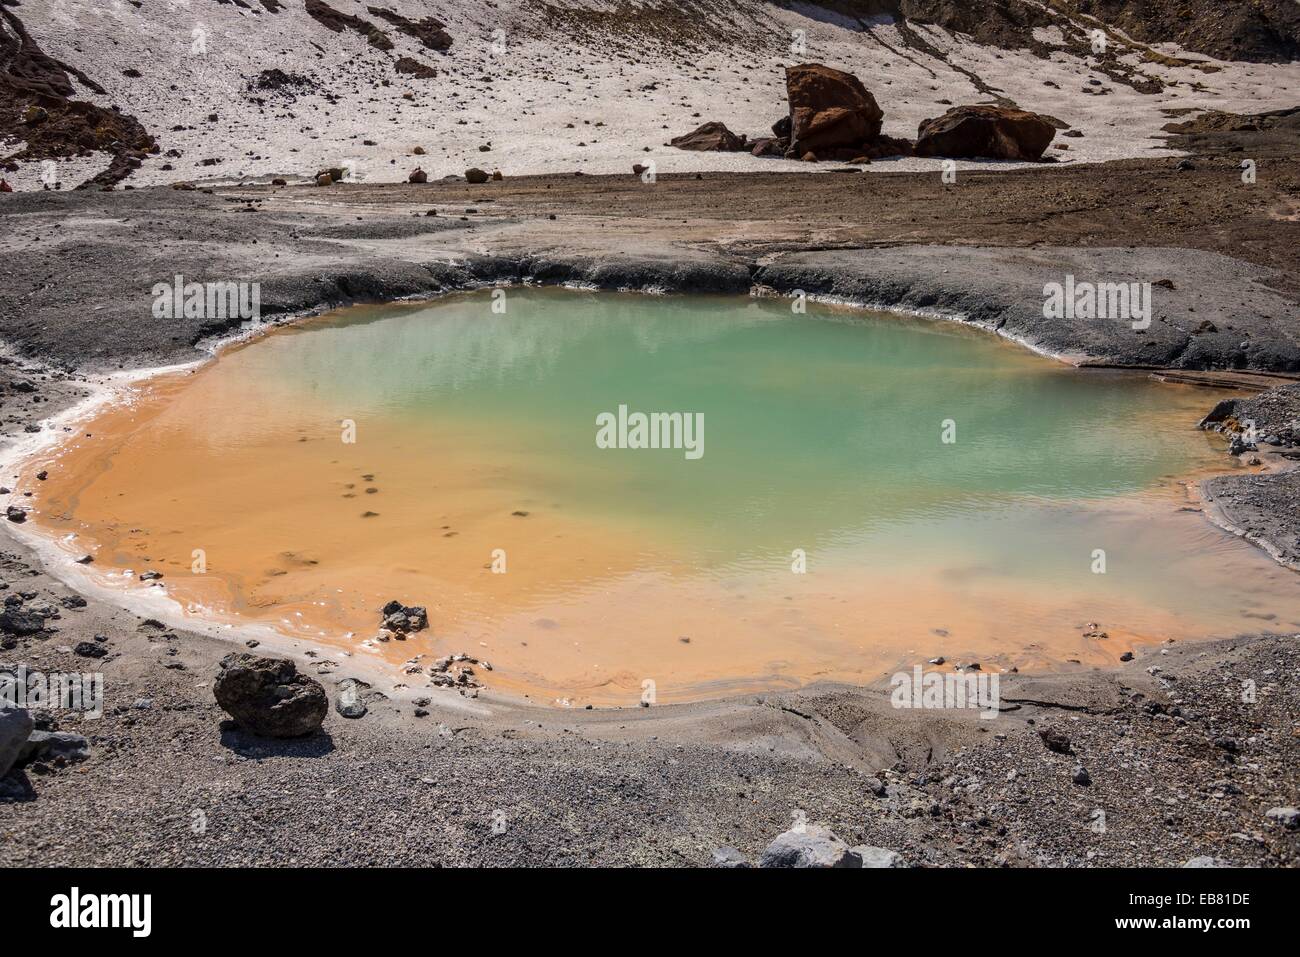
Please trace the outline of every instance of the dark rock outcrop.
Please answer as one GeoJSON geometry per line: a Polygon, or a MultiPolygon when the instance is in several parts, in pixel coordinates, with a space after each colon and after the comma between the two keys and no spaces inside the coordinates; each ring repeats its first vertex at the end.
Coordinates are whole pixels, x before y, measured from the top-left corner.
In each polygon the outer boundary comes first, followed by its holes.
{"type": "Polygon", "coordinates": [[[213,687],[216,702],[241,726],[255,734],[277,738],[300,737],[318,732],[329,707],[329,702],[321,683],[298,672],[294,663],[287,659],[276,659],[243,654],[231,654],[222,660],[221,668],[213,687]]]}
{"type": "Polygon", "coordinates": [[[360,17],[344,13],[330,6],[321,0],[305,0],[305,9],[308,14],[323,26],[335,33],[342,33],[346,29],[350,29],[364,36],[371,45],[382,50],[391,50],[394,45],[391,39],[376,25],[360,17]]]}
{"type": "Polygon", "coordinates": [[[443,53],[451,47],[453,39],[445,28],[445,24],[433,17],[425,17],[419,20],[411,20],[389,9],[372,6],[366,7],[370,14],[386,21],[395,27],[401,32],[418,40],[426,47],[443,53]]]}
{"type": "Polygon", "coordinates": [[[411,57],[402,56],[395,62],[395,69],[397,73],[413,76],[419,79],[431,79],[437,77],[437,70],[411,57]]]}
{"type": "Polygon", "coordinates": [[[1055,126],[1045,117],[1028,111],[989,105],[955,106],[940,117],[924,120],[919,127],[915,151],[917,156],[938,157],[979,157],[1012,160],[1038,160],[1050,144],[1056,132],[1055,126]]]}
{"type": "Polygon", "coordinates": [[[26,30],[17,13],[10,6],[0,5],[0,140],[7,137],[24,146],[6,159],[29,161],[84,156],[99,150],[112,156],[108,167],[78,187],[109,186],[130,175],[148,155],[160,152],[158,144],[139,121],[115,108],[72,98],[77,94],[72,80],[104,98],[109,93],[85,73],[46,54],[26,30]]]}

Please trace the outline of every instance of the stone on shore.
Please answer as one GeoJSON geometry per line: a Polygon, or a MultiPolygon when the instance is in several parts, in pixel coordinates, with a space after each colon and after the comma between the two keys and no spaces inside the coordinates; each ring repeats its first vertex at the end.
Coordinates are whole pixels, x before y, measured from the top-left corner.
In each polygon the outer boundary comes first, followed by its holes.
{"type": "Polygon", "coordinates": [[[487,172],[478,168],[468,168],[465,173],[465,178],[468,183],[473,184],[479,184],[486,183],[490,178],[487,172]]]}
{"type": "Polygon", "coordinates": [[[361,697],[360,689],[356,680],[348,679],[340,684],[336,706],[336,710],[343,718],[356,719],[363,717],[367,712],[367,706],[361,697]]]}
{"type": "Polygon", "coordinates": [[[318,732],[329,707],[328,697],[320,683],[298,672],[293,661],[232,653],[224,658],[213,688],[216,701],[239,725],[257,735],[276,738],[300,737],[318,732]]]}
{"type": "Polygon", "coordinates": [[[383,618],[382,627],[393,633],[401,635],[426,629],[428,625],[427,610],[422,606],[405,606],[400,601],[392,600],[385,605],[381,611],[383,618]]]}

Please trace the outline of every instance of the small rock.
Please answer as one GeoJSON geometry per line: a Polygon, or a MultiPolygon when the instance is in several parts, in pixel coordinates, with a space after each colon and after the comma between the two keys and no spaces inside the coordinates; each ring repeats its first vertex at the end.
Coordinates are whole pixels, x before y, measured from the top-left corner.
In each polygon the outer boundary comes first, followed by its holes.
{"type": "Polygon", "coordinates": [[[344,718],[355,719],[363,717],[367,712],[367,706],[361,698],[359,689],[356,682],[352,680],[347,680],[340,686],[335,710],[344,718]]]}
{"type": "Polygon", "coordinates": [[[1038,733],[1045,746],[1051,751],[1062,754],[1071,754],[1071,741],[1065,733],[1054,727],[1049,726],[1039,729],[1038,733]]]}

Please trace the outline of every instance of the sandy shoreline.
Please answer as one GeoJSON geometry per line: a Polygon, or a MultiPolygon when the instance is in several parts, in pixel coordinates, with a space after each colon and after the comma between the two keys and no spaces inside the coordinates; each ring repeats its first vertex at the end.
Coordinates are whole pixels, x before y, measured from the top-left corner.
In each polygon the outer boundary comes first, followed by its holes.
{"type": "MultiPolygon", "coordinates": [[[[1204,645],[1154,648],[1114,672],[1083,668],[1057,675],[1007,676],[1002,697],[1016,709],[989,723],[965,714],[895,711],[884,688],[820,687],[689,705],[557,713],[482,696],[470,715],[434,699],[425,718],[403,701],[377,699],[360,722],[329,715],[323,740],[271,744],[221,729],[209,682],[229,644],[186,628],[154,627],[90,594],[79,608],[43,558],[21,542],[4,559],[5,594],[34,592],[24,603],[56,608],[57,629],[19,638],[0,655],[3,663],[86,670],[71,647],[97,633],[107,635],[108,714],[99,724],[59,717],[92,739],[89,762],[31,777],[0,810],[0,826],[18,863],[707,863],[712,848],[728,844],[754,854],[799,811],[852,837],[897,850],[912,864],[1059,865],[1171,864],[1206,854],[1239,864],[1293,865],[1300,854],[1295,835],[1265,821],[1266,809],[1295,800],[1297,771],[1286,755],[1294,724],[1294,638],[1261,635],[1204,645]],[[1053,756],[1037,740],[1042,722],[1068,726],[1077,757],[1053,756]],[[1249,706],[1225,690],[1247,676],[1269,692],[1249,706]],[[195,808],[211,811],[212,833],[189,836],[188,817],[195,808]],[[425,843],[408,839],[413,814],[438,836],[425,843]],[[1070,780],[1076,760],[1088,765],[1094,784],[1085,789],[1070,780]],[[1107,808],[1108,831],[1089,828],[1095,808],[1107,808]],[[493,833],[496,810],[518,825],[493,833]]],[[[15,272],[0,302],[0,335],[27,358],[4,368],[5,381],[40,380],[41,408],[10,391],[3,407],[9,431],[46,421],[40,433],[16,432],[22,443],[71,425],[58,417],[103,369],[157,366],[192,356],[193,345],[231,331],[183,321],[163,326],[148,317],[147,281],[136,288],[121,276],[186,275],[263,280],[264,309],[278,321],[346,302],[417,296],[502,281],[585,282],[604,288],[746,291],[756,284],[905,308],[942,310],[1067,360],[1146,368],[1300,370],[1295,291],[1277,271],[1276,248],[1254,262],[1212,249],[973,246],[847,235],[834,219],[739,224],[638,222],[613,209],[604,221],[582,206],[601,197],[598,182],[591,197],[540,197],[526,184],[471,220],[411,215],[431,205],[484,209],[481,191],[465,187],[175,193],[171,191],[6,197],[0,207],[15,272]],[[1152,334],[1141,341],[1098,324],[1044,325],[1035,287],[1069,269],[1170,279],[1176,290],[1152,334]],[[31,297],[72,242],[77,268],[49,296],[31,297]],[[188,248],[139,241],[168,220],[189,222],[188,248]],[[581,211],[589,236],[543,217],[566,203],[581,211]],[[85,217],[61,240],[42,227],[75,211],[85,217]],[[1204,316],[1226,328],[1222,336],[1190,334],[1204,316]],[[87,302],[101,303],[98,323],[85,323],[87,302]]],[[[1284,515],[1274,536],[1295,533],[1284,515]]],[[[753,187],[726,181],[738,197],[753,187]]]]}

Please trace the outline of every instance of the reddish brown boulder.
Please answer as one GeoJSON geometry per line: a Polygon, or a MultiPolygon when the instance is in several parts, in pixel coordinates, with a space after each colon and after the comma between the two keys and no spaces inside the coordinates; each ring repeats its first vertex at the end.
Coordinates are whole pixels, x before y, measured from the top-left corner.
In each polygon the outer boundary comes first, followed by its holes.
{"type": "Polygon", "coordinates": [[[1051,142],[1057,130],[1047,118],[1029,111],[988,105],[954,107],[938,118],[924,120],[919,127],[915,151],[917,156],[948,157],[981,157],[1012,160],[1038,160],[1051,142]]]}
{"type": "MultiPolygon", "coordinates": [[[[791,143],[788,155],[802,156],[811,151],[819,155],[843,147],[852,147],[875,139],[880,135],[883,113],[872,95],[855,75],[812,62],[786,68],[787,93],[789,102],[791,143]]],[[[773,126],[779,137],[784,126],[778,123],[773,126]]]]}
{"type": "Polygon", "coordinates": [[[739,151],[747,148],[746,138],[732,133],[722,122],[707,122],[690,133],[671,139],[669,145],[685,150],[702,151],[739,151]]]}
{"type": "Polygon", "coordinates": [[[789,144],[787,140],[782,140],[778,138],[760,138],[750,142],[749,146],[751,154],[756,157],[765,156],[783,156],[789,144]]]}
{"type": "Polygon", "coordinates": [[[427,183],[428,177],[426,172],[421,168],[418,167],[408,175],[408,182],[414,184],[422,184],[427,183]]]}

